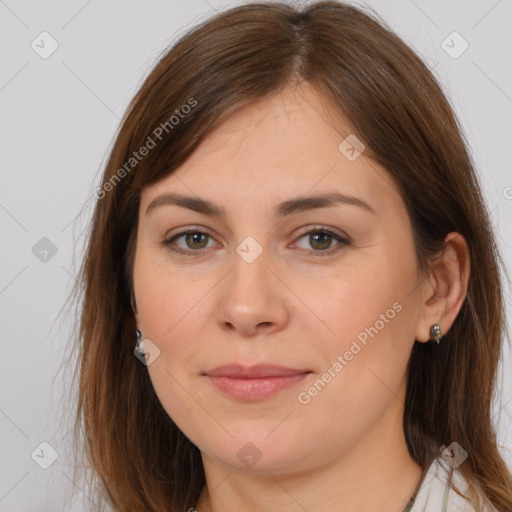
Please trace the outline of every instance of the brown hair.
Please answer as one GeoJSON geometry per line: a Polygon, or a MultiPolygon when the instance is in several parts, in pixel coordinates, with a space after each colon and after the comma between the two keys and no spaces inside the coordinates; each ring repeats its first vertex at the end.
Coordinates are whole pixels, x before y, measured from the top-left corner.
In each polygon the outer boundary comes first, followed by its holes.
{"type": "Polygon", "coordinates": [[[432,257],[441,250],[445,236],[454,230],[464,236],[469,246],[471,270],[466,299],[450,331],[439,346],[415,342],[410,359],[403,426],[411,457],[423,467],[445,446],[456,440],[469,454],[459,469],[499,510],[512,510],[512,477],[498,450],[490,414],[499,360],[506,331],[499,267],[502,263],[471,159],[457,121],[435,78],[417,55],[378,18],[342,3],[327,0],[300,9],[281,3],[248,4],[222,12],[187,33],[161,57],[129,105],[107,162],[89,231],[86,252],[75,292],[82,297],[78,332],[76,442],[94,471],[89,483],[116,511],[184,511],[194,505],[206,481],[199,451],[176,426],[158,401],[145,366],[134,357],[134,316],[130,302],[133,292],[132,275],[141,189],[165,177],[185,162],[206,136],[235,110],[302,80],[312,84],[366,145],[365,154],[386,169],[400,190],[412,222],[418,267],[427,274],[432,257]],[[142,159],[134,159],[133,153],[151,140],[156,143],[142,159]]]}

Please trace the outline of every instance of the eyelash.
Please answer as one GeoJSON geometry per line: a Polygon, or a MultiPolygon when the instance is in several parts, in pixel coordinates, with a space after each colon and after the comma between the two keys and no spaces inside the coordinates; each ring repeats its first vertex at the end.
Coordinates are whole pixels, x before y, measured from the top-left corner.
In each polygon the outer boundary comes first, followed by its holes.
{"type": "MultiPolygon", "coordinates": [[[[306,249],[301,249],[311,253],[311,255],[315,257],[322,257],[331,255],[334,253],[339,251],[343,246],[347,246],[351,244],[349,240],[329,230],[321,228],[315,228],[301,234],[297,239],[297,241],[310,234],[322,234],[327,235],[338,241],[340,243],[333,248],[322,250],[313,250],[309,251],[306,249]]],[[[188,229],[190,230],[183,231],[174,235],[171,238],[162,240],[162,245],[172,251],[181,254],[192,257],[196,256],[200,256],[203,251],[202,249],[191,250],[184,250],[176,247],[172,247],[171,244],[176,240],[188,234],[202,234],[212,239],[211,235],[197,229],[188,229]]]]}

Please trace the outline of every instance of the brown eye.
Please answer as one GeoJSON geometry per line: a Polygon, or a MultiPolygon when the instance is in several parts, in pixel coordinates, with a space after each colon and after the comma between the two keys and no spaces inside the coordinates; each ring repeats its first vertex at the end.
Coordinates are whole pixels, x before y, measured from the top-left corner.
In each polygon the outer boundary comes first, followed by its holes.
{"type": "Polygon", "coordinates": [[[208,240],[207,239],[208,235],[198,232],[191,232],[185,234],[185,242],[188,248],[195,249],[200,249],[205,247],[208,240]]]}
{"type": "Polygon", "coordinates": [[[315,255],[323,255],[314,253],[323,253],[330,254],[337,251],[342,247],[350,244],[349,240],[329,231],[321,229],[317,229],[304,233],[298,240],[306,239],[306,243],[309,247],[302,246],[297,242],[296,244],[302,249],[304,249],[315,255]],[[333,245],[333,241],[338,242],[333,245]]]}
{"type": "Polygon", "coordinates": [[[211,238],[209,234],[196,230],[189,230],[177,234],[163,241],[162,245],[173,251],[178,253],[194,255],[194,252],[202,253],[201,249],[207,248],[207,245],[211,238]],[[181,244],[178,243],[179,240],[181,244]]]}
{"type": "Polygon", "coordinates": [[[309,242],[313,248],[321,250],[329,249],[333,240],[333,236],[323,232],[319,232],[315,233],[309,233],[309,242]]]}

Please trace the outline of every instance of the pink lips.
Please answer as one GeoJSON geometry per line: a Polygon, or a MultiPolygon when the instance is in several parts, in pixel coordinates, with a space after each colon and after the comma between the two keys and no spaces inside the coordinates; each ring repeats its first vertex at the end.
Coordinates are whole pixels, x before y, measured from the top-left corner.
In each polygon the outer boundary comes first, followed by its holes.
{"type": "Polygon", "coordinates": [[[205,374],[216,388],[222,392],[242,401],[254,401],[263,399],[290,387],[310,373],[310,371],[293,369],[276,365],[263,364],[247,367],[236,364],[231,364],[218,367],[205,373],[205,374]]]}

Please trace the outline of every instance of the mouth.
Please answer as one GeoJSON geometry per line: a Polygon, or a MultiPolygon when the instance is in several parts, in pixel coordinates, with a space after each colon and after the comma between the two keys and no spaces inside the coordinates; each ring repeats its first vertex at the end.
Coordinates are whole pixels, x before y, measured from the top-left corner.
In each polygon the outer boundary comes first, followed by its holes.
{"type": "Polygon", "coordinates": [[[312,372],[310,370],[296,369],[275,365],[267,364],[263,364],[251,366],[244,366],[236,364],[220,366],[204,373],[204,374],[216,389],[222,393],[238,400],[248,402],[262,400],[274,395],[291,387],[303,379],[312,372]]]}

